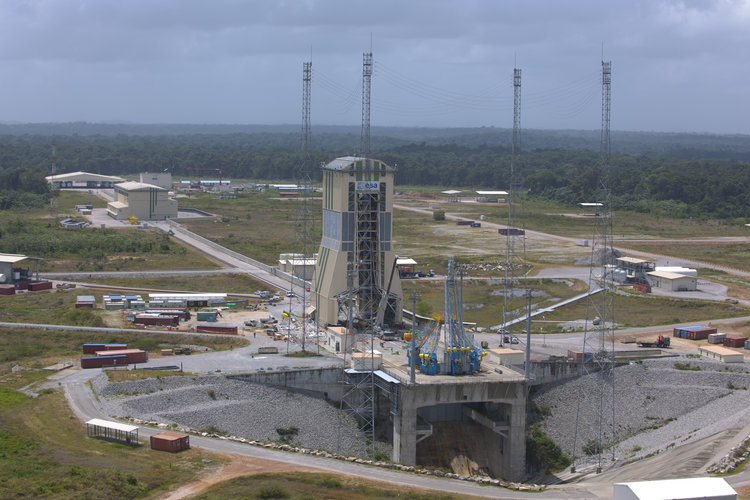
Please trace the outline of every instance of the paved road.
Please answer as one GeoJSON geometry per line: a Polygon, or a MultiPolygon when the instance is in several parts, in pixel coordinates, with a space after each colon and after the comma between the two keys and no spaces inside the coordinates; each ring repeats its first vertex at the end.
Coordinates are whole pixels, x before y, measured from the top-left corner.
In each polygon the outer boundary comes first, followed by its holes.
{"type": "Polygon", "coordinates": [[[223,247],[215,247],[207,244],[199,239],[192,236],[189,232],[183,231],[172,231],[173,228],[166,222],[151,222],[151,225],[165,232],[173,232],[173,237],[213,258],[240,270],[245,273],[259,280],[272,285],[283,290],[289,290],[290,282],[269,272],[235,257],[226,249],[222,250],[223,247]]]}

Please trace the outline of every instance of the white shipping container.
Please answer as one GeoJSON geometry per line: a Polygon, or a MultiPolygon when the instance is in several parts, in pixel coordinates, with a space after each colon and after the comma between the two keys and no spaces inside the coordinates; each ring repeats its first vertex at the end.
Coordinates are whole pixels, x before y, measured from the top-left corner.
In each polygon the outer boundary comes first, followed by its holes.
{"type": "Polygon", "coordinates": [[[726,336],[726,333],[715,333],[713,334],[709,334],[708,338],[708,342],[712,344],[723,344],[723,342],[726,336]]]}

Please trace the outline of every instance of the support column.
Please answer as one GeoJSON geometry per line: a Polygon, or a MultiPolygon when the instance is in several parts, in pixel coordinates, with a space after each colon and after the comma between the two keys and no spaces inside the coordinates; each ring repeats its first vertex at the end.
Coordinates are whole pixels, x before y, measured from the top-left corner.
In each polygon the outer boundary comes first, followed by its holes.
{"type": "Polygon", "coordinates": [[[504,451],[503,457],[505,474],[504,475],[507,479],[517,481],[523,480],[525,468],[525,459],[526,455],[525,444],[526,414],[526,394],[524,383],[515,383],[515,398],[511,405],[510,422],[510,430],[504,451]]]}
{"type": "Polygon", "coordinates": [[[394,427],[393,431],[393,461],[405,464],[416,464],[416,423],[417,409],[411,406],[407,407],[402,404],[398,415],[394,416],[393,423],[394,427]]]}

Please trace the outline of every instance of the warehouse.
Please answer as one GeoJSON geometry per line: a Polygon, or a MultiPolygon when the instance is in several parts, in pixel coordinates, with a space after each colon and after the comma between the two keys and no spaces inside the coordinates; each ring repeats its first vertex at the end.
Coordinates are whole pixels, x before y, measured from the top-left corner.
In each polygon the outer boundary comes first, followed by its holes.
{"type": "Polygon", "coordinates": [[[693,291],[697,290],[697,277],[690,276],[664,271],[651,271],[648,274],[653,287],[669,291],[693,291]]]}
{"type": "Polygon", "coordinates": [[[169,218],[176,218],[178,213],[178,204],[176,200],[169,197],[169,191],[159,186],[138,182],[128,181],[114,185],[116,200],[108,203],[107,210],[108,215],[117,220],[126,220],[132,216],[140,220],[161,220],[169,218]]]}
{"type": "Polygon", "coordinates": [[[123,178],[112,176],[102,175],[79,171],[75,172],[48,176],[45,178],[48,183],[54,189],[111,189],[115,184],[123,182],[123,178]]]}

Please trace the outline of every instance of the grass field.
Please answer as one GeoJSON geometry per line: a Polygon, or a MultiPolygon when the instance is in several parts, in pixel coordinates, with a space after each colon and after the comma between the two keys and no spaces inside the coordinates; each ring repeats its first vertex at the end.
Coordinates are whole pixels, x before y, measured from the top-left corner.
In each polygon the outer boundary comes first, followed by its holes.
{"type": "MultiPolygon", "coordinates": [[[[246,345],[248,341],[241,337],[207,336],[193,336],[151,333],[135,329],[132,333],[115,334],[109,333],[26,329],[14,328],[0,328],[0,374],[7,374],[13,365],[35,368],[51,365],[61,360],[76,360],[82,356],[82,344],[87,343],[126,343],[129,347],[155,352],[163,348],[169,348],[184,345],[197,345],[204,346],[212,350],[227,350],[232,346],[236,347],[246,345]]],[[[13,374],[3,375],[13,379],[13,374]]]]}
{"type": "MultiPolygon", "coordinates": [[[[155,229],[122,228],[118,229],[88,227],[83,230],[62,229],[58,221],[68,217],[86,220],[73,209],[76,204],[90,204],[97,207],[107,206],[104,201],[83,191],[62,191],[56,199],[57,216],[51,217],[48,209],[0,211],[0,251],[8,253],[20,253],[33,257],[40,257],[39,272],[71,271],[133,271],[153,269],[214,269],[220,266],[192,248],[183,246],[155,229]]],[[[35,265],[30,263],[32,270],[36,269],[35,265]]]]}
{"type": "Polygon", "coordinates": [[[200,471],[219,464],[219,457],[194,449],[175,454],[153,451],[146,445],[133,447],[122,444],[89,438],[85,435],[85,427],[71,412],[62,393],[50,390],[43,391],[39,397],[34,399],[0,385],[0,498],[44,498],[67,499],[92,498],[141,498],[165,491],[170,487],[191,479],[200,471]]]}
{"type": "MultiPolygon", "coordinates": [[[[618,294],[614,299],[614,322],[623,327],[639,327],[686,322],[700,322],[713,319],[750,316],[750,308],[719,302],[690,300],[654,297],[637,294],[618,294]]],[[[555,312],[545,314],[545,321],[562,322],[582,319],[586,318],[586,300],[582,300],[555,310],[555,312]]],[[[547,333],[554,333],[550,327],[542,325],[547,333]]]]}
{"type": "MultiPolygon", "coordinates": [[[[280,199],[272,193],[253,193],[239,196],[235,199],[220,199],[210,194],[203,194],[180,200],[181,206],[200,209],[218,216],[212,219],[189,219],[182,222],[184,227],[226,247],[270,265],[276,265],[280,253],[295,253],[295,221],[297,208],[295,199],[280,199]]],[[[320,200],[314,200],[312,214],[320,220],[321,206],[320,200]]],[[[315,225],[312,239],[316,242],[320,240],[320,222],[315,225]]],[[[318,251],[317,246],[307,251],[311,254],[318,251]]]]}
{"type": "MultiPolygon", "coordinates": [[[[474,322],[481,327],[487,327],[502,324],[503,290],[503,282],[499,280],[465,280],[463,287],[463,320],[469,322],[474,322]]],[[[545,279],[543,280],[529,280],[529,287],[533,290],[534,296],[532,301],[536,307],[544,307],[582,293],[586,288],[583,283],[573,280],[559,280],[545,279]]],[[[433,314],[443,315],[443,281],[425,281],[402,281],[404,297],[408,297],[411,291],[418,291],[421,295],[421,302],[429,306],[433,314]]],[[[520,308],[525,307],[526,299],[518,298],[511,302],[512,307],[520,308]]],[[[410,302],[405,302],[404,306],[410,310],[412,306],[410,302]]],[[[418,311],[425,305],[418,307],[418,311]]]]}
{"type": "Polygon", "coordinates": [[[342,500],[402,499],[411,500],[448,500],[477,498],[470,495],[457,496],[433,492],[429,493],[408,488],[389,486],[379,483],[343,476],[297,472],[280,474],[261,474],[239,477],[211,487],[195,499],[210,500],[233,498],[286,499],[292,500],[313,499],[342,500]]]}
{"type": "MultiPolygon", "coordinates": [[[[632,212],[615,210],[613,222],[614,238],[631,237],[691,239],[698,237],[741,236],[747,235],[747,228],[735,221],[684,219],[670,218],[632,212]]],[[[591,217],[581,217],[579,207],[538,200],[528,199],[524,201],[523,219],[526,229],[564,236],[584,239],[591,238],[593,230],[591,217]]],[[[433,198],[413,195],[420,188],[412,187],[411,194],[396,200],[397,203],[425,208],[430,204],[437,204],[449,214],[478,220],[480,215],[485,215],[487,221],[502,224],[507,223],[508,213],[507,204],[465,202],[461,203],[449,203],[442,194],[433,198]]],[[[466,194],[472,191],[467,189],[466,194]]]]}
{"type": "Polygon", "coordinates": [[[691,241],[684,244],[671,242],[651,242],[625,242],[618,245],[641,251],[677,257],[704,262],[711,264],[738,269],[745,271],[750,271],[750,245],[746,243],[732,243],[691,241]]]}

